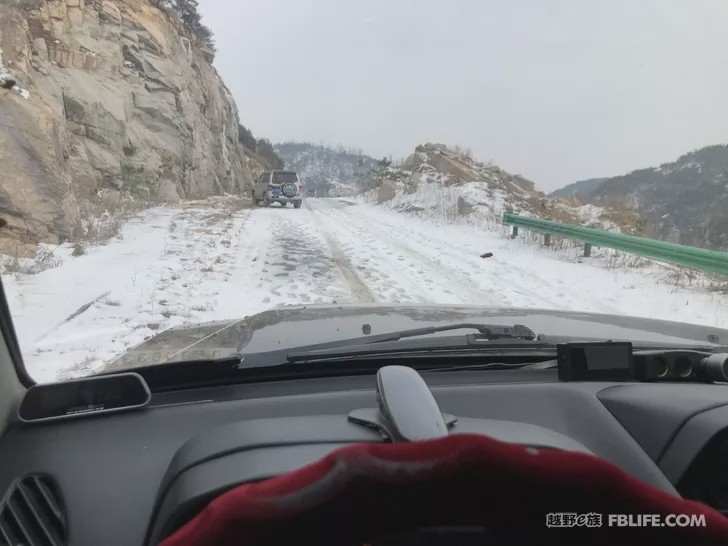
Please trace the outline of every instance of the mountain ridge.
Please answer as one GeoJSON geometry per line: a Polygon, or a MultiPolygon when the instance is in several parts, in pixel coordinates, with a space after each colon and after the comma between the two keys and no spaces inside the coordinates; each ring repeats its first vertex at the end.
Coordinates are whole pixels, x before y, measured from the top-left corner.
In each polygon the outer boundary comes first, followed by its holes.
{"type": "Polygon", "coordinates": [[[334,147],[306,142],[291,142],[275,144],[275,150],[285,165],[285,168],[297,171],[307,189],[313,189],[318,197],[344,197],[354,195],[361,192],[368,175],[378,165],[378,161],[357,148],[345,148],[341,146],[334,147]]]}
{"type": "Polygon", "coordinates": [[[584,191],[575,196],[582,201],[598,205],[614,198],[625,200],[645,217],[650,227],[651,236],[683,244],[728,250],[728,212],[725,205],[728,201],[728,144],[716,144],[693,150],[670,162],[663,163],[657,167],[637,169],[623,175],[608,178],[591,191],[584,191]]]}

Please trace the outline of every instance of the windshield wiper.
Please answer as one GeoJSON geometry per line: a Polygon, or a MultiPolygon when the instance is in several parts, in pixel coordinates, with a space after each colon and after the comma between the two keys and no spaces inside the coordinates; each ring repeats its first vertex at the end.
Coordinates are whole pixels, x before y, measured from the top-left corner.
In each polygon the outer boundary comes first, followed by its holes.
{"type": "Polygon", "coordinates": [[[524,339],[531,340],[535,338],[536,334],[529,328],[523,325],[508,326],[476,323],[457,323],[439,326],[434,326],[405,330],[384,334],[353,339],[351,344],[372,343],[377,343],[391,341],[397,341],[404,338],[428,335],[440,332],[463,329],[469,329],[476,330],[483,336],[483,339],[524,339]]]}
{"type": "Polygon", "coordinates": [[[535,341],[537,335],[529,328],[523,325],[508,326],[474,323],[459,323],[399,331],[372,336],[367,336],[290,350],[286,356],[288,362],[305,361],[314,358],[328,358],[342,356],[359,356],[369,354],[378,354],[405,349],[399,345],[393,344],[401,339],[429,335],[436,333],[461,329],[476,329],[479,333],[455,337],[438,337],[421,340],[414,349],[423,350],[439,350],[460,349],[466,347],[471,348],[486,345],[513,348],[513,340],[523,340],[517,345],[521,346],[525,342],[540,347],[551,345],[535,341]]]}

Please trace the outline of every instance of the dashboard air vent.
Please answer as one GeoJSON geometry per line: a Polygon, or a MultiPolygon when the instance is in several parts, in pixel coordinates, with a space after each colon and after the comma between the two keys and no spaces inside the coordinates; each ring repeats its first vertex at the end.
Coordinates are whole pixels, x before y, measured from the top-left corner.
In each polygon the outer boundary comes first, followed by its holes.
{"type": "Polygon", "coordinates": [[[19,479],[7,491],[0,504],[0,546],[67,546],[67,525],[63,505],[58,486],[51,476],[43,474],[32,474],[19,479]]]}

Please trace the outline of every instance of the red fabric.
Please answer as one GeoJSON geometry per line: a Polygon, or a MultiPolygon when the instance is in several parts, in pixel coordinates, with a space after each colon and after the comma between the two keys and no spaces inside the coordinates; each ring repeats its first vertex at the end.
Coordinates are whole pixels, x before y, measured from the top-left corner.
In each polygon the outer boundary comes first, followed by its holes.
{"type": "Polygon", "coordinates": [[[551,536],[561,545],[578,536],[588,544],[650,544],[659,536],[659,544],[705,544],[728,545],[728,518],[702,504],[676,497],[634,478],[602,459],[582,453],[526,448],[477,435],[455,434],[441,439],[399,444],[359,444],[339,449],[309,466],[265,481],[237,487],[212,501],[202,512],[161,544],[165,546],[254,546],[298,543],[311,544],[347,539],[366,541],[386,533],[437,525],[477,525],[514,534],[526,532],[545,541],[551,536]],[[684,514],[705,516],[706,527],[620,528],[607,526],[607,514],[684,514]],[[557,512],[602,514],[602,528],[554,529],[546,526],[546,514],[557,512]]]}

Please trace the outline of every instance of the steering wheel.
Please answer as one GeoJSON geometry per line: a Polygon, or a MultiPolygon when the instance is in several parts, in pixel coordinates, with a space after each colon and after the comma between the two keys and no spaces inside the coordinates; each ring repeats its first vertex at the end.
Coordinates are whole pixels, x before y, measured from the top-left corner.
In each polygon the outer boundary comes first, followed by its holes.
{"type": "Polygon", "coordinates": [[[313,464],[268,480],[236,487],[214,500],[197,516],[162,542],[162,546],[248,546],[306,544],[347,545],[430,544],[538,544],[555,541],[561,544],[654,544],[728,545],[728,518],[701,503],[676,497],[630,476],[614,465],[593,455],[508,444],[481,435],[454,434],[431,440],[400,443],[358,444],[339,449],[313,464]],[[684,515],[703,526],[676,526],[668,523],[672,514],[684,515]],[[633,523],[647,517],[647,526],[619,526],[631,515],[633,523]]]}

